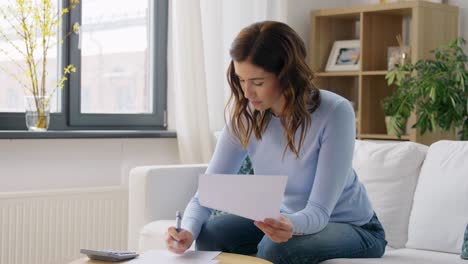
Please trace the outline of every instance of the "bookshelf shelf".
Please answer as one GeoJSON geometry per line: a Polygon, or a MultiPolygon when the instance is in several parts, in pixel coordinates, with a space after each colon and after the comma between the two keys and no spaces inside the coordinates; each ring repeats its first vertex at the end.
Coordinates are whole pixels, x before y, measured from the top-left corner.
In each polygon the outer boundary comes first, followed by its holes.
{"type": "Polygon", "coordinates": [[[362,75],[367,76],[380,75],[384,76],[386,75],[388,71],[384,70],[382,71],[364,71],[363,70],[362,75]]]}
{"type": "Polygon", "coordinates": [[[315,76],[318,77],[334,77],[351,76],[359,76],[360,72],[356,71],[351,71],[347,72],[319,72],[315,73],[315,76]]]}

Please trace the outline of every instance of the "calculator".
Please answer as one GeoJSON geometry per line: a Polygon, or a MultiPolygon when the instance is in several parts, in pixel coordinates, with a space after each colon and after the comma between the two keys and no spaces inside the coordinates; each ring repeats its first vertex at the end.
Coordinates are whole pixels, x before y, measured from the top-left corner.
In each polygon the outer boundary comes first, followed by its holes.
{"type": "Polygon", "coordinates": [[[98,260],[112,262],[117,262],[132,259],[138,256],[138,253],[130,251],[116,250],[97,250],[85,249],[81,249],[79,253],[86,254],[90,259],[94,260],[98,260]]]}

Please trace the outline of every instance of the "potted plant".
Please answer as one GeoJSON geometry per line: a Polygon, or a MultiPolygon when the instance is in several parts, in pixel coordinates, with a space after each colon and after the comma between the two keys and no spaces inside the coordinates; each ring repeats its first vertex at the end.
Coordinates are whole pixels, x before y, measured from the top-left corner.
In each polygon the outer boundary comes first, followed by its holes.
{"type": "Polygon", "coordinates": [[[398,109],[402,103],[403,98],[401,97],[399,93],[394,93],[393,95],[384,99],[382,103],[385,117],[385,122],[388,135],[398,136],[399,137],[407,132],[406,130],[406,126],[409,114],[403,113],[399,113],[398,109]]]}
{"type": "MultiPolygon", "coordinates": [[[[416,123],[411,126],[420,129],[420,134],[440,128],[446,132],[456,128],[460,129],[459,134],[462,140],[468,140],[468,72],[465,65],[468,61],[468,57],[460,46],[466,43],[463,38],[457,38],[448,44],[431,51],[435,56],[431,59],[422,59],[413,64],[407,64],[396,67],[386,74],[388,85],[396,84],[397,88],[395,92],[384,100],[384,110],[394,117],[396,126],[402,130],[405,126],[403,121],[408,118],[413,111],[416,117],[416,123]]],[[[397,130],[397,136],[401,136],[401,131],[397,130]]]]}
{"type": "MultiPolygon", "coordinates": [[[[46,87],[47,69],[48,62],[47,58],[49,50],[57,44],[57,29],[61,22],[63,16],[65,15],[79,3],[79,0],[70,0],[69,6],[60,10],[53,4],[57,1],[49,0],[14,0],[14,1],[0,7],[0,16],[5,22],[8,28],[0,28],[0,40],[2,40],[10,46],[11,50],[9,51],[0,47],[0,54],[10,59],[15,66],[17,66],[22,75],[17,73],[11,69],[0,68],[17,81],[24,90],[25,96],[26,124],[29,131],[43,131],[47,130],[49,123],[49,110],[51,96],[55,93],[57,88],[63,88],[64,83],[71,72],[75,72],[75,66],[69,65],[64,68],[63,74],[54,87],[46,87]],[[11,53],[18,53],[25,61],[15,60],[11,53]]],[[[70,36],[69,32],[65,37],[70,36]]],[[[58,42],[62,43],[63,39],[58,42]]]]}

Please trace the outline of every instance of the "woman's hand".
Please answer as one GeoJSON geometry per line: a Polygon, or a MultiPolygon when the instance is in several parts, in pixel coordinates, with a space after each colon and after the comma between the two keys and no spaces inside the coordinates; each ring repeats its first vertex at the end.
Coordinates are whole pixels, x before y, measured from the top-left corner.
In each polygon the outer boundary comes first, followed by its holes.
{"type": "Polygon", "coordinates": [[[254,224],[260,229],[274,242],[278,243],[285,242],[292,238],[293,232],[293,228],[292,224],[287,217],[281,214],[279,220],[268,218],[263,221],[255,221],[254,224]]]}
{"type": "Polygon", "coordinates": [[[175,228],[176,227],[170,227],[166,233],[165,235],[166,237],[165,241],[166,243],[166,248],[170,251],[177,254],[181,254],[185,252],[186,250],[190,248],[190,247],[193,242],[193,238],[192,234],[188,231],[184,229],[181,229],[178,233],[175,228]]]}

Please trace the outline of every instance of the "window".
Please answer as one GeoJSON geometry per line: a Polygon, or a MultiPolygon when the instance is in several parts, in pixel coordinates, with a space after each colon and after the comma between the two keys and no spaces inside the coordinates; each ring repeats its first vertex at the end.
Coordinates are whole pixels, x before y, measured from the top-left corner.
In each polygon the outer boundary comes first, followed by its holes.
{"type": "MultiPolygon", "coordinates": [[[[166,129],[166,63],[168,12],[168,0],[81,0],[77,8],[72,10],[60,29],[61,37],[71,30],[76,23],[80,30],[72,33],[49,59],[49,81],[54,84],[65,65],[73,64],[78,70],[69,76],[69,80],[64,89],[56,92],[55,105],[52,109],[51,120],[49,130],[127,129],[131,130],[158,129],[166,129]]],[[[23,92],[15,80],[0,73],[0,130],[25,130],[23,99],[23,92]]],[[[9,67],[11,62],[0,56],[0,67],[9,67]]],[[[60,0],[63,6],[69,2],[66,0],[60,0]]]]}

